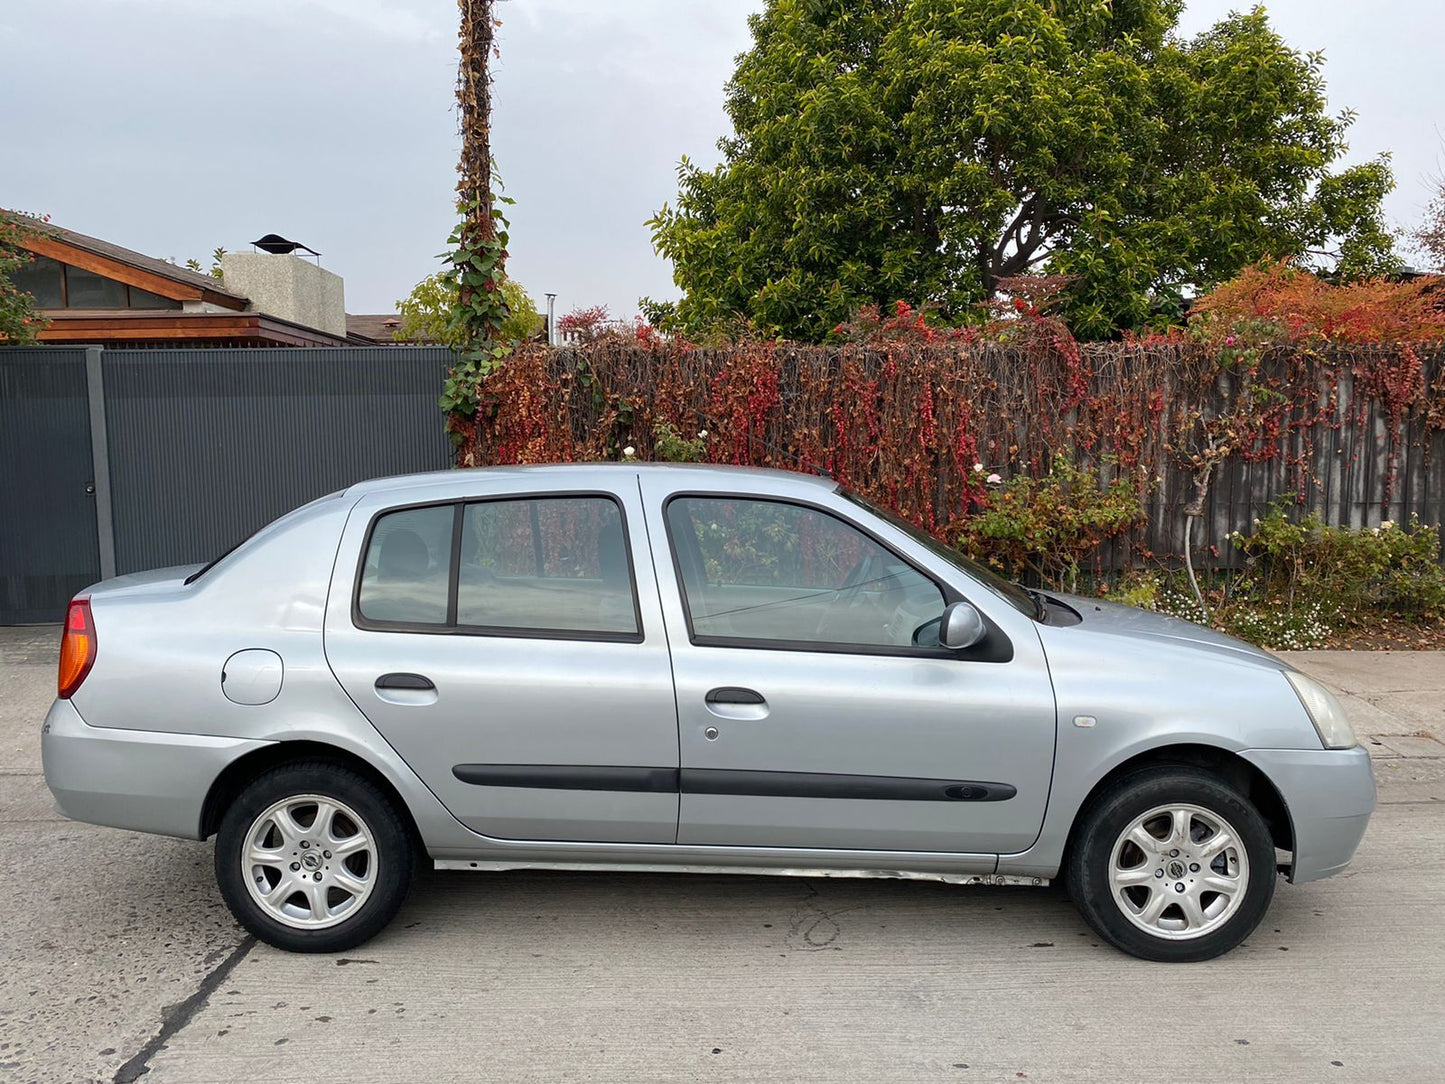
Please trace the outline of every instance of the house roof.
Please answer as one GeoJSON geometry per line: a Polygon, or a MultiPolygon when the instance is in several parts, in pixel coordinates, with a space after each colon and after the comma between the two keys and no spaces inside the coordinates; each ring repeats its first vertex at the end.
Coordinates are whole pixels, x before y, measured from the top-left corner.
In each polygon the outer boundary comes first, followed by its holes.
{"type": "Polygon", "coordinates": [[[20,242],[21,246],[33,252],[101,274],[109,275],[164,296],[180,300],[198,299],[239,311],[248,307],[248,298],[229,290],[215,277],[50,223],[9,212],[0,212],[23,228],[25,235],[20,242]]]}
{"type": "Polygon", "coordinates": [[[346,326],[348,337],[356,337],[383,343],[395,342],[395,333],[400,327],[400,317],[394,313],[368,314],[355,314],[347,313],[346,318],[346,326]]]}
{"type": "Polygon", "coordinates": [[[256,311],[202,311],[115,309],[63,309],[47,312],[48,325],[37,334],[42,343],[104,343],[133,346],[156,345],[189,345],[199,343],[251,346],[342,346],[348,341],[309,327],[256,311]]]}

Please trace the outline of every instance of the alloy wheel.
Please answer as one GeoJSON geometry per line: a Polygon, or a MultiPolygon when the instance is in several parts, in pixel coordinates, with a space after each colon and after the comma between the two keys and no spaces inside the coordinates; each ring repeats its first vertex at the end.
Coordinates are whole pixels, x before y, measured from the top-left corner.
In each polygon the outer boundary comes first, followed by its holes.
{"type": "Polygon", "coordinates": [[[241,854],[242,878],[255,902],[273,919],[296,929],[321,929],[339,924],[356,914],[376,887],[377,846],[370,828],[351,807],[336,799],[314,793],[285,797],[262,812],[248,829],[241,854]]]}
{"type": "Polygon", "coordinates": [[[1196,804],[1173,803],[1154,807],[1133,820],[1119,836],[1110,854],[1109,877],[1112,899],[1132,925],[1155,937],[1177,941],[1199,938],[1224,925],[1242,905],[1249,886],[1250,870],[1247,852],[1240,834],[1220,814],[1196,804]]]}

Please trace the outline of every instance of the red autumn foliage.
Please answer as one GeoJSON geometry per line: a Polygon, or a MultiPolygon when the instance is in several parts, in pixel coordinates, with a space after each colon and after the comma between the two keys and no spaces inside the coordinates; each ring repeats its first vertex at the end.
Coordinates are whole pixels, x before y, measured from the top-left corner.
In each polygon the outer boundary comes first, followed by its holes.
{"type": "Polygon", "coordinates": [[[797,469],[818,468],[952,541],[966,518],[989,502],[988,473],[1045,475],[1057,451],[1110,477],[1126,477],[1155,512],[1154,525],[1133,535],[1133,544],[1164,554],[1177,547],[1178,510],[1190,497],[1206,431],[1217,455],[1242,461],[1269,492],[1306,494],[1330,472],[1352,471],[1367,502],[1390,496],[1394,480],[1334,454],[1335,447],[1374,445],[1346,433],[1369,433],[1370,415],[1387,422],[1386,447],[1391,454],[1408,440],[1439,446],[1445,426],[1445,350],[1410,347],[1271,348],[1258,357],[1247,385],[1204,343],[1081,345],[1023,323],[1012,341],[817,347],[762,342],[701,350],[658,339],[645,346],[617,337],[574,349],[522,351],[485,380],[485,409],[463,430],[462,465],[616,459],[630,445],[641,459],[652,456],[654,427],[662,422],[680,432],[707,430],[707,460],[797,469]],[[1433,380],[1396,388],[1392,374],[1419,371],[1423,360],[1433,380]]]}
{"type": "Polygon", "coordinates": [[[1267,261],[1244,269],[1237,277],[1194,302],[1190,326],[1206,330],[1212,339],[1245,333],[1252,323],[1264,334],[1270,333],[1257,322],[1269,322],[1284,342],[1399,343],[1445,339],[1445,279],[1430,276],[1402,282],[1378,279],[1336,285],[1286,262],[1267,261]]]}
{"type": "MultiPolygon", "coordinates": [[[[818,468],[952,542],[968,517],[990,505],[988,474],[1041,476],[1061,453],[1102,477],[1127,479],[1153,516],[1126,540],[1145,555],[1177,553],[1183,509],[1204,504],[1232,461],[1264,502],[1286,492],[1318,503],[1333,485],[1339,507],[1360,500],[1391,511],[1403,449],[1416,448],[1417,462],[1445,452],[1445,347],[1423,341],[1445,337],[1438,280],[1334,286],[1285,264],[1261,264],[1198,302],[1189,329],[1125,342],[1079,345],[1050,308],[1067,280],[1027,278],[1004,283],[1001,295],[972,327],[940,328],[926,310],[898,301],[887,314],[871,306],[834,330],[838,345],[814,348],[781,342],[741,342],[710,350],[663,337],[639,320],[629,334],[606,322],[604,309],[568,314],[596,332],[588,344],[555,351],[525,349],[484,379],[477,418],[453,418],[461,465],[615,459],[630,445],[642,459],[653,454],[658,426],[682,433],[709,431],[703,452],[708,461],[799,469],[818,468]]],[[[1229,514],[1248,517],[1258,510],[1230,493],[1229,514]]]]}

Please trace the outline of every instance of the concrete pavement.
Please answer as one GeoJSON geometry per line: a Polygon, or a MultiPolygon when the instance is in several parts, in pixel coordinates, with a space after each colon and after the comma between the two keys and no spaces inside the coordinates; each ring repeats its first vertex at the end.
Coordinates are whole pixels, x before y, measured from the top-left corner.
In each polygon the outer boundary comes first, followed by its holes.
{"type": "Polygon", "coordinates": [[[1143,964],[1098,944],[1057,890],[963,889],[929,883],[559,873],[425,874],[397,921],[376,940],[345,956],[296,957],[255,944],[233,924],[212,883],[210,846],[78,825],[55,816],[39,773],[38,726],[52,695],[56,630],[0,629],[0,871],[0,1077],[0,1081],[296,1081],[649,1080],[1322,1081],[1445,1080],[1445,743],[1445,656],[1422,653],[1310,653],[1290,657],[1338,691],[1374,754],[1382,802],[1354,865],[1343,876],[1298,888],[1282,882],[1262,929],[1231,956],[1199,966],[1143,964]]]}

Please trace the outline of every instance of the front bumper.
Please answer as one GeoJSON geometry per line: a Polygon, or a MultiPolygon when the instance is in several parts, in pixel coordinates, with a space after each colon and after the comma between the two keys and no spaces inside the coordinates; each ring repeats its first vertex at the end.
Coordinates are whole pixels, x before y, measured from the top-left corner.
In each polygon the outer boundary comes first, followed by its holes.
{"type": "Polygon", "coordinates": [[[227,765],[246,753],[272,743],[264,741],[96,727],[88,726],[69,700],[55,700],[42,728],[42,756],[45,778],[60,812],[73,819],[123,829],[199,839],[202,807],[210,787],[227,765]]]}
{"type": "Polygon", "coordinates": [[[1291,820],[1294,839],[1293,860],[1289,880],[1298,884],[1330,876],[1346,868],[1363,836],[1376,803],[1376,789],[1368,754],[1362,746],[1346,750],[1245,750],[1240,755],[1260,769],[1274,784],[1283,798],[1291,820]]]}

